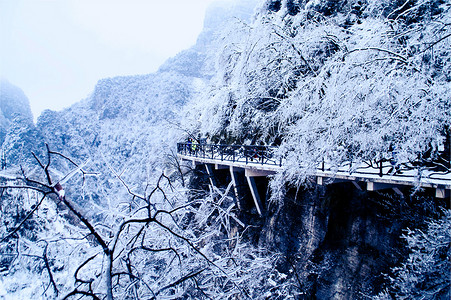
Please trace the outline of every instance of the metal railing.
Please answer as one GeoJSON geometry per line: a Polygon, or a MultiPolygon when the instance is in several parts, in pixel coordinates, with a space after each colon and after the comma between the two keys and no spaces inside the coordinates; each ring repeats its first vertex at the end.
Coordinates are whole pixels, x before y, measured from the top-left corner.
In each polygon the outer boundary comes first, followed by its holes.
{"type": "Polygon", "coordinates": [[[224,161],[251,163],[256,163],[264,165],[269,165],[282,166],[282,159],[277,159],[274,154],[277,147],[270,146],[250,145],[236,145],[214,144],[192,143],[177,143],[177,153],[182,155],[219,160],[224,161]]]}
{"type": "MultiPolygon", "coordinates": [[[[276,157],[275,152],[278,147],[259,145],[238,145],[195,143],[186,142],[177,144],[177,153],[182,155],[207,159],[211,159],[223,161],[238,162],[249,164],[256,164],[277,166],[281,167],[283,163],[282,157],[276,157]]],[[[449,160],[441,158],[435,159],[434,163],[418,160],[413,162],[397,163],[394,157],[389,158],[375,159],[355,164],[351,161],[343,163],[338,169],[334,168],[336,171],[345,172],[352,174],[378,175],[380,177],[387,175],[394,175],[402,177],[412,177],[411,174],[404,174],[404,172],[415,169],[427,170],[433,173],[441,174],[448,174],[451,172],[449,160]]],[[[331,167],[324,160],[317,168],[318,171],[332,171],[331,167]]]]}

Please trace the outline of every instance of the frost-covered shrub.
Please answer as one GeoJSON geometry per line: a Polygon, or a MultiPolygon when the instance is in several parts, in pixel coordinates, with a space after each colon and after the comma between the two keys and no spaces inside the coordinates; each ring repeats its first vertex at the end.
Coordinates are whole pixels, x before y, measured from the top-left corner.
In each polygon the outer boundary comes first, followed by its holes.
{"type": "Polygon", "coordinates": [[[414,230],[407,229],[406,233],[402,236],[406,241],[411,252],[404,263],[399,267],[393,269],[394,274],[389,277],[391,284],[390,288],[377,298],[384,299],[391,298],[389,294],[394,295],[396,299],[450,299],[451,295],[451,281],[450,277],[451,271],[451,210],[445,210],[444,215],[441,219],[428,222],[426,231],[418,229],[414,230]]]}

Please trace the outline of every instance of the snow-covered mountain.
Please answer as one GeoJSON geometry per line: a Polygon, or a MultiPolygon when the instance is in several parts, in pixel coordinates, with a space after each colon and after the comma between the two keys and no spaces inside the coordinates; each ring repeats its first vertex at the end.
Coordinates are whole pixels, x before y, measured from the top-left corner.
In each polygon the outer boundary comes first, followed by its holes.
{"type": "MultiPolygon", "coordinates": [[[[227,261],[218,256],[216,246],[212,247],[203,240],[218,239],[217,244],[228,243],[226,234],[221,232],[222,220],[205,223],[205,216],[216,217],[212,199],[217,193],[210,195],[203,206],[189,207],[182,187],[175,181],[172,186],[161,175],[168,159],[174,158],[175,144],[186,132],[179,126],[182,107],[204,89],[210,76],[207,60],[215,39],[215,26],[224,25],[233,13],[222,14],[231,7],[221,5],[210,13],[223,15],[215,18],[216,22],[206,22],[206,27],[196,45],[171,59],[154,74],[101,79],[90,96],[67,109],[60,111],[45,111],[38,119],[36,126],[31,122],[33,138],[24,138],[23,130],[14,130],[10,144],[14,146],[5,150],[9,158],[7,169],[1,172],[0,184],[13,186],[31,182],[40,189],[51,191],[58,180],[64,187],[64,194],[112,247],[113,232],[125,218],[142,218],[145,212],[155,213],[156,209],[172,210],[176,204],[181,209],[157,219],[167,228],[148,221],[140,231],[130,227],[122,234],[140,234],[141,249],[119,242],[118,247],[127,246],[125,251],[118,250],[113,259],[118,260],[115,269],[122,264],[122,256],[132,249],[126,259],[136,260],[136,268],[131,272],[139,272],[143,277],[141,288],[127,288],[128,282],[122,291],[141,294],[142,300],[160,295],[199,298],[206,290],[187,287],[172,289],[171,284],[194,271],[205,273],[205,284],[216,290],[216,295],[234,294],[241,289],[239,281],[255,290],[254,295],[263,287],[257,282],[243,282],[247,277],[236,277],[243,272],[216,274],[227,267],[227,261]],[[16,153],[33,153],[41,160],[23,162],[16,153]],[[74,163],[83,166],[83,176],[64,177],[75,169],[74,163]],[[23,174],[33,181],[11,179],[15,173],[22,174],[19,164],[24,165],[23,174]],[[168,248],[175,249],[176,260],[164,250],[160,254],[148,249],[163,249],[168,248]],[[224,276],[223,285],[210,285],[211,279],[218,280],[224,276]],[[231,277],[237,278],[234,286],[227,286],[231,277]],[[194,243],[197,250],[200,255],[193,255],[194,243]],[[181,237],[189,238],[192,242],[187,244],[181,237]],[[48,144],[51,154],[47,153],[44,143],[48,144]],[[47,163],[49,172],[47,177],[45,170],[47,163]],[[212,266],[216,266],[216,270],[207,270],[212,266]],[[194,213],[197,209],[201,214],[194,213]]],[[[3,191],[0,203],[0,237],[7,242],[0,242],[0,298],[7,297],[29,298],[44,297],[58,298],[72,289],[83,289],[76,280],[78,272],[77,267],[83,268],[79,275],[96,282],[93,287],[97,295],[104,294],[107,289],[103,286],[103,255],[105,254],[73,212],[55,195],[38,199],[41,195],[34,190],[29,191],[20,189],[3,191]],[[11,259],[17,249],[27,255],[19,260],[11,259]],[[54,283],[51,289],[42,288],[49,275],[54,283]],[[12,230],[21,223],[25,224],[16,235],[12,230]],[[50,269],[42,265],[45,260],[50,269]]],[[[240,267],[240,257],[235,261],[239,269],[255,272],[271,269],[271,264],[263,265],[264,260],[250,261],[257,253],[251,247],[239,251],[248,254],[240,267]]],[[[243,13],[243,2],[236,6],[240,14],[251,17],[254,7],[248,3],[243,13]]],[[[223,205],[231,205],[229,196],[223,205]]]]}
{"type": "Polygon", "coordinates": [[[11,123],[16,117],[21,117],[25,120],[29,120],[33,118],[28,98],[25,95],[21,89],[13,85],[6,80],[2,79],[0,82],[0,145],[4,141],[6,134],[11,123]]]}
{"type": "Polygon", "coordinates": [[[97,171],[111,174],[110,169],[122,174],[127,182],[142,183],[159,173],[164,167],[165,159],[175,150],[175,143],[186,133],[180,126],[180,113],[185,104],[195,97],[207,84],[213,69],[209,62],[215,45],[217,31],[238,16],[243,22],[251,19],[256,1],[243,1],[236,4],[222,3],[213,4],[207,15],[203,30],[194,46],[180,53],[163,64],[157,72],[153,74],[108,78],[100,80],[90,96],[69,108],[58,112],[52,111],[44,111],[37,121],[37,130],[50,147],[80,161],[90,159],[96,167],[97,171]]]}
{"type": "Polygon", "coordinates": [[[33,117],[28,99],[20,88],[13,85],[5,80],[0,80],[0,143],[2,151],[2,162],[9,166],[27,163],[31,162],[31,151],[37,151],[44,145],[38,142],[42,139],[33,122],[33,117]]]}
{"type": "MultiPolygon", "coordinates": [[[[428,152],[437,154],[439,142],[449,137],[450,118],[450,46],[449,31],[451,3],[446,0],[380,1],[276,0],[238,2],[231,8],[225,3],[213,6],[206,17],[204,30],[195,45],[170,59],[154,74],[101,79],[89,97],[62,111],[45,111],[38,119],[37,125],[5,117],[8,128],[3,148],[12,168],[25,161],[20,154],[31,149],[46,163],[43,144],[85,166],[83,176],[64,180],[64,192],[84,209],[84,214],[107,241],[114,245],[114,226],[131,216],[144,227],[124,225],[113,270],[121,270],[115,292],[124,296],[159,299],[159,295],[183,299],[234,298],[269,299],[316,298],[320,299],[407,298],[430,293],[443,300],[449,295],[449,252],[450,201],[435,199],[429,191],[405,189],[404,197],[391,191],[367,192],[348,182],[320,186],[304,184],[309,169],[326,156],[335,167],[350,159],[360,161],[397,151],[400,163],[428,152]],[[188,135],[209,137],[212,142],[237,143],[266,143],[280,146],[279,155],[287,158],[286,171],[271,178],[273,201],[265,203],[266,211],[262,217],[236,209],[231,193],[229,173],[223,171],[218,188],[208,186],[209,178],[201,166],[190,170],[189,192],[180,187],[162,186],[166,179],[159,176],[171,161],[176,142],[188,135]],[[143,217],[146,211],[158,213],[162,221],[171,223],[172,236],[165,227],[153,227],[155,219],[143,217]],[[183,239],[186,235],[200,250],[198,254],[183,239]],[[174,203],[183,207],[171,214],[174,203]],[[234,219],[235,215],[244,222],[245,229],[234,219]]],[[[106,289],[100,279],[105,276],[104,259],[108,255],[61,205],[61,199],[51,199],[33,217],[11,243],[0,243],[0,273],[5,275],[8,292],[31,297],[39,293],[56,297],[47,273],[55,274],[54,290],[68,291],[74,286],[97,291],[103,297],[106,289]],[[15,248],[28,255],[22,260],[14,260],[15,248]],[[16,283],[31,273],[34,279],[16,283]],[[48,254],[50,271],[43,266],[48,254]]],[[[6,189],[0,205],[0,213],[4,214],[1,238],[35,208],[39,197],[6,189]],[[15,207],[5,205],[6,201],[19,204],[15,207]]],[[[75,167],[66,160],[52,160],[51,175],[60,178],[75,167]]],[[[40,167],[26,169],[34,176],[40,167]]],[[[6,293],[0,284],[0,298],[6,293]]]]}

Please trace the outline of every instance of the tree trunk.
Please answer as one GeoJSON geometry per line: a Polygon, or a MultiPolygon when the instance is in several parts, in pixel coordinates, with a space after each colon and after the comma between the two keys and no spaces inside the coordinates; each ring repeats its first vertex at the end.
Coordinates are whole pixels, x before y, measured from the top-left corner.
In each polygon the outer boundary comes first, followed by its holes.
{"type": "Polygon", "coordinates": [[[107,298],[109,300],[113,300],[112,281],[112,272],[113,258],[113,254],[111,250],[110,253],[107,254],[107,263],[106,278],[107,298]]]}

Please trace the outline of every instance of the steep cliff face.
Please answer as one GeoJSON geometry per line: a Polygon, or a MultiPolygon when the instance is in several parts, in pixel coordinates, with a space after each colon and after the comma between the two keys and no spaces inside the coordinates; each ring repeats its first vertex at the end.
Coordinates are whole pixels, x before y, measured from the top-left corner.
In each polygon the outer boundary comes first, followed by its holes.
{"type": "Polygon", "coordinates": [[[30,108],[29,101],[22,90],[5,80],[0,80],[0,143],[6,166],[16,166],[30,163],[33,159],[31,152],[40,153],[39,149],[43,147],[42,138],[40,134],[37,130],[33,122],[33,116],[30,108]]]}
{"type": "Polygon", "coordinates": [[[412,196],[408,194],[402,198],[392,191],[380,193],[360,191],[351,184],[340,183],[321,188],[306,189],[295,195],[287,195],[283,204],[269,213],[260,242],[263,245],[269,245],[286,253],[286,262],[281,267],[295,274],[298,279],[299,288],[308,296],[320,299],[359,299],[368,296],[374,296],[390,285],[390,281],[382,274],[391,274],[393,266],[399,266],[405,261],[411,250],[401,236],[406,228],[425,228],[425,222],[430,218],[437,219],[442,213],[440,207],[449,207],[446,201],[435,200],[429,193],[422,193],[412,196]]]}
{"type": "MultiPolygon", "coordinates": [[[[436,199],[431,191],[417,191],[414,195],[409,188],[403,189],[404,197],[391,190],[379,192],[368,192],[357,188],[351,183],[334,183],[324,186],[313,185],[308,187],[289,188],[283,200],[277,203],[265,201],[263,215],[259,216],[255,209],[251,195],[241,191],[241,210],[236,212],[239,219],[248,226],[241,236],[262,248],[281,255],[275,268],[283,275],[277,279],[275,291],[283,290],[283,287],[290,286],[288,295],[302,299],[354,299],[375,298],[389,290],[386,297],[403,295],[393,286],[390,277],[396,277],[395,268],[403,268],[413,250],[403,236],[408,228],[426,230],[428,221],[440,219],[444,212],[442,209],[449,209],[449,201],[436,199]]],[[[190,184],[194,190],[207,189],[208,176],[200,165],[190,184]]],[[[230,174],[223,170],[216,170],[214,174],[216,184],[225,188],[230,181],[230,174]]],[[[446,261],[446,242],[443,248],[445,252],[440,259],[445,271],[449,269],[449,265],[446,261]]],[[[421,283],[417,283],[416,289],[422,294],[421,283]]],[[[445,287],[443,295],[448,295],[450,289],[445,287]]],[[[258,184],[263,186],[267,184],[262,179],[258,184]]],[[[448,235],[444,227],[442,234],[448,235]]],[[[237,224],[237,231],[242,230],[237,224]]],[[[405,297],[410,298],[408,292],[405,297]]]]}
{"type": "Polygon", "coordinates": [[[2,79],[0,82],[0,107],[3,117],[10,120],[16,115],[22,115],[28,118],[33,118],[32,113],[30,108],[29,101],[25,94],[20,88],[13,85],[6,80],[2,79]]]}
{"type": "Polygon", "coordinates": [[[2,79],[0,82],[0,145],[4,142],[8,129],[10,125],[14,118],[19,117],[32,123],[33,118],[28,99],[25,95],[21,89],[13,85],[7,81],[2,79]]]}
{"type": "Polygon", "coordinates": [[[169,59],[159,68],[159,72],[174,71],[189,77],[193,77],[205,79],[211,79],[215,72],[215,67],[213,58],[218,50],[218,39],[223,28],[234,22],[239,22],[250,23],[254,14],[254,9],[260,0],[240,0],[242,1],[220,2],[213,2],[211,6],[207,10],[202,31],[198,37],[195,45],[187,50],[182,51],[174,57],[169,59]]]}

